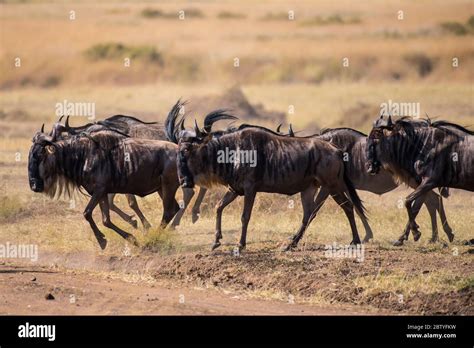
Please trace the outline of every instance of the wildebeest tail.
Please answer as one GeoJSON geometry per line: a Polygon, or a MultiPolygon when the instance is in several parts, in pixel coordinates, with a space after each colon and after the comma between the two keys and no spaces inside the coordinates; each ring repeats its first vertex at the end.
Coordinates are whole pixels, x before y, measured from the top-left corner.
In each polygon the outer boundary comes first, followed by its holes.
{"type": "Polygon", "coordinates": [[[366,218],[366,210],[362,202],[355,189],[353,184],[347,175],[347,171],[345,169],[344,171],[343,180],[344,180],[350,199],[352,202],[355,208],[359,213],[360,214],[366,218]]]}
{"type": "Polygon", "coordinates": [[[179,130],[176,129],[177,119],[180,113],[181,109],[186,103],[187,102],[181,102],[181,100],[178,100],[174,106],[173,106],[168,115],[165,122],[165,134],[168,141],[178,144],[177,133],[179,130]]]}

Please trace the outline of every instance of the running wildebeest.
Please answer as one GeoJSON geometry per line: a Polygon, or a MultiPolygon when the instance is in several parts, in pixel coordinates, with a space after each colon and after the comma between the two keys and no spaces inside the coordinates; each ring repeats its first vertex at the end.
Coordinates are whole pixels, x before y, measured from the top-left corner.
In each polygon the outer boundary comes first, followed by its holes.
{"type": "MultiPolygon", "coordinates": [[[[349,178],[354,185],[355,189],[367,191],[380,195],[393,190],[401,184],[396,182],[390,173],[382,168],[377,176],[367,173],[367,135],[351,128],[336,128],[323,130],[320,135],[315,135],[316,137],[330,142],[343,151],[347,170],[349,178]]],[[[446,218],[441,196],[430,190],[427,195],[425,202],[424,202],[430,214],[432,227],[432,235],[431,242],[438,241],[438,233],[436,212],[439,213],[444,231],[448,237],[449,241],[453,240],[454,236],[446,218]]],[[[373,238],[373,234],[367,220],[361,216],[362,221],[366,232],[366,235],[363,241],[366,242],[373,238]]],[[[401,245],[404,240],[399,240],[394,244],[401,245]]],[[[405,228],[409,229],[408,222],[405,228]]]]}
{"type": "MultiPolygon", "coordinates": [[[[414,235],[420,234],[415,219],[428,193],[434,188],[452,187],[470,191],[474,191],[474,132],[459,125],[443,121],[417,120],[407,117],[401,118],[393,122],[390,116],[386,121],[382,118],[378,119],[369,135],[367,144],[368,172],[376,174],[382,167],[403,182],[414,188],[414,192],[406,197],[405,204],[409,219],[409,227],[414,235]]],[[[400,237],[401,241],[408,238],[409,229],[400,237]]]]}
{"type": "MultiPolygon", "coordinates": [[[[179,132],[177,140],[179,145],[178,164],[179,181],[183,187],[192,187],[196,184],[209,188],[215,185],[223,185],[229,188],[218,208],[218,213],[239,195],[244,195],[244,208],[242,216],[242,231],[239,247],[240,251],[245,248],[247,229],[257,191],[290,195],[301,193],[304,215],[298,234],[306,229],[314,209],[320,202],[314,197],[318,187],[326,194],[331,195],[344,211],[350,223],[354,243],[360,243],[353,211],[354,207],[364,214],[364,208],[344,169],[341,151],[325,141],[317,139],[294,138],[282,135],[258,126],[244,126],[233,132],[214,138],[211,133],[202,132],[196,124],[194,132],[184,131],[179,132]],[[242,158],[255,156],[255,162],[235,161],[225,161],[219,160],[223,152],[231,153],[242,158]]],[[[219,247],[222,236],[220,226],[216,226],[216,237],[213,249],[219,247]]],[[[174,119],[166,123],[170,133],[176,135],[174,119]]]]}
{"type": "Polygon", "coordinates": [[[84,216],[89,223],[102,250],[106,247],[107,241],[94,222],[92,215],[93,210],[99,204],[102,214],[104,225],[112,229],[124,238],[136,244],[135,238],[112,223],[110,219],[107,195],[111,193],[122,193],[143,196],[156,192],[160,195],[163,202],[163,216],[160,226],[164,229],[180,209],[175,197],[179,184],[177,174],[177,145],[167,141],[130,138],[116,135],[114,131],[109,130],[89,134],[85,133],[72,136],[64,140],[58,140],[39,131],[33,138],[33,144],[30,150],[28,168],[30,188],[36,192],[43,192],[53,196],[58,190],[82,188],[92,196],[84,211],[84,216]]]}
{"type": "MultiPolygon", "coordinates": [[[[60,123],[62,116],[53,126],[50,136],[54,136],[58,140],[64,139],[72,135],[77,135],[85,132],[89,134],[105,130],[114,130],[116,133],[135,138],[162,140],[166,140],[165,131],[163,125],[156,122],[145,122],[131,116],[120,115],[116,115],[103,120],[77,127],[71,127],[69,124],[69,117],[67,117],[64,126],[60,123]]],[[[145,229],[151,228],[151,225],[139,208],[138,203],[134,195],[128,194],[126,196],[129,205],[139,218],[145,229]]],[[[135,228],[137,227],[137,221],[117,207],[114,203],[115,194],[108,195],[110,209],[135,228]]],[[[183,190],[183,199],[184,205],[175,217],[171,225],[173,227],[179,225],[180,221],[189,202],[192,198],[194,194],[194,190],[183,190]]],[[[192,209],[192,219],[193,223],[197,221],[199,217],[201,204],[206,192],[204,188],[200,188],[198,196],[192,209]]]]}

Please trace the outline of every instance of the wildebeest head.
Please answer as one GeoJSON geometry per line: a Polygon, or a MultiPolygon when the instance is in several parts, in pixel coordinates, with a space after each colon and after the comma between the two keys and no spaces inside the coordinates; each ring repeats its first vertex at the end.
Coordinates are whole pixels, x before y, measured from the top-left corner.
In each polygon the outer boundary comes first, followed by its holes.
{"type": "Polygon", "coordinates": [[[57,145],[54,143],[55,139],[51,136],[44,133],[44,124],[40,131],[36,133],[32,140],[33,144],[29,151],[28,170],[29,182],[31,190],[35,192],[48,192],[50,186],[55,176],[56,150],[57,145]]]}
{"type": "Polygon", "coordinates": [[[215,122],[226,119],[231,121],[238,118],[227,113],[227,110],[220,109],[207,114],[204,120],[204,125],[201,130],[195,121],[193,130],[186,130],[184,126],[184,120],[185,116],[184,113],[179,121],[176,121],[185,103],[178,101],[173,107],[169,113],[165,124],[167,137],[171,141],[175,142],[179,146],[177,159],[178,169],[178,174],[180,185],[185,188],[193,188],[195,184],[193,173],[198,172],[201,167],[206,164],[201,161],[195,154],[202,147],[213,138],[212,130],[212,126],[215,122]]]}
{"type": "Polygon", "coordinates": [[[390,116],[385,120],[382,114],[373,124],[373,128],[370,133],[367,140],[367,165],[366,163],[368,173],[373,175],[377,174],[380,170],[381,166],[380,156],[382,156],[380,149],[380,146],[378,146],[384,137],[390,135],[393,131],[394,124],[390,116]]]}

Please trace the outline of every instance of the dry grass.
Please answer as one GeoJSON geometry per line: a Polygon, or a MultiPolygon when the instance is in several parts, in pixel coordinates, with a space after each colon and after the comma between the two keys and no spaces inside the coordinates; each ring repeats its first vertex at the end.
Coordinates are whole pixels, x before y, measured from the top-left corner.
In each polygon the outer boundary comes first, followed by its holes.
{"type": "Polygon", "coordinates": [[[474,61],[470,35],[452,35],[452,31],[440,30],[440,23],[458,23],[468,34],[472,29],[468,18],[473,13],[468,0],[450,2],[434,1],[428,6],[418,2],[389,0],[379,4],[368,1],[354,3],[345,1],[334,3],[322,2],[315,6],[310,3],[293,4],[290,9],[282,3],[272,3],[271,12],[267,5],[248,2],[217,4],[197,1],[195,8],[188,8],[186,1],[150,8],[149,3],[130,3],[120,4],[113,2],[97,5],[88,2],[45,4],[2,4],[2,47],[0,51],[0,86],[4,89],[16,87],[66,85],[152,83],[158,80],[174,81],[185,76],[188,81],[227,83],[239,76],[242,83],[273,82],[276,75],[279,82],[294,82],[319,83],[323,80],[341,79],[340,74],[319,75],[335,63],[339,68],[343,57],[350,57],[350,72],[342,77],[351,81],[405,80],[466,82],[472,80],[474,61]],[[81,53],[98,45],[104,45],[116,39],[125,46],[149,47],[163,55],[164,65],[162,69],[150,67],[145,60],[133,59],[131,68],[124,68],[123,61],[126,51],[117,60],[92,62],[81,53]],[[403,57],[420,52],[439,62],[429,74],[420,76],[406,64],[403,57]],[[200,73],[191,76],[183,73],[181,65],[172,64],[175,59],[182,61],[193,59],[200,73]],[[462,63],[454,72],[451,66],[452,57],[458,57],[462,63]],[[284,76],[288,66],[293,66],[294,75],[291,80],[284,76]],[[306,60],[316,67],[310,68],[300,62],[302,49],[306,60]],[[22,68],[14,68],[14,57],[22,57],[22,68]],[[232,62],[235,57],[241,58],[241,69],[235,69],[232,62]],[[288,20],[288,10],[295,10],[295,20],[288,20]],[[187,19],[180,20],[177,13],[183,9],[187,19]],[[402,9],[406,16],[398,21],[397,12],[402,9]],[[69,20],[70,10],[76,11],[76,20],[69,20]],[[262,73],[260,65],[268,65],[262,73]],[[232,21],[228,26],[223,20],[232,21]],[[262,45],[262,33],[266,34],[262,45]],[[314,75],[307,70],[316,70],[314,75]]]}

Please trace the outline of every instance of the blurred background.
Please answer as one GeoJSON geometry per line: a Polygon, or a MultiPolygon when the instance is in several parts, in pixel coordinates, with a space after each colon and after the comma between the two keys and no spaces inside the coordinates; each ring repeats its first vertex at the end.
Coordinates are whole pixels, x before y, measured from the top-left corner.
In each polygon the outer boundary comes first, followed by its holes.
{"type": "MultiPolygon", "coordinates": [[[[380,111],[380,104],[387,101],[420,103],[421,113],[471,125],[474,114],[472,103],[472,84],[474,77],[474,5],[470,0],[370,1],[269,1],[257,3],[245,1],[167,1],[131,2],[105,1],[97,3],[86,1],[1,1],[0,90],[0,124],[3,136],[21,137],[44,123],[55,121],[55,103],[65,101],[94,103],[98,119],[119,113],[132,115],[148,120],[161,120],[179,96],[190,100],[189,111],[198,118],[214,107],[231,107],[239,115],[267,125],[290,122],[299,130],[345,125],[368,131],[372,120],[380,111]]],[[[72,124],[83,124],[87,119],[72,119],[72,124]]]]}

